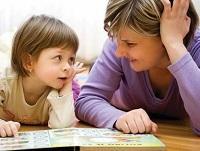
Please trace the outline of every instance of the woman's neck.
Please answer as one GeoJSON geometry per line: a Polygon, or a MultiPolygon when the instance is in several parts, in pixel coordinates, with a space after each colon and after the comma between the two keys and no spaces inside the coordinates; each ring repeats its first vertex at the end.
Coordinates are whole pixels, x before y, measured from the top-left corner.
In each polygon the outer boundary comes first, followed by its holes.
{"type": "Polygon", "coordinates": [[[172,74],[166,69],[168,68],[155,68],[153,69],[152,69],[148,71],[150,83],[151,83],[151,86],[154,92],[154,93],[158,95],[157,97],[162,98],[166,95],[166,93],[169,88],[171,81],[173,78],[172,74]]]}

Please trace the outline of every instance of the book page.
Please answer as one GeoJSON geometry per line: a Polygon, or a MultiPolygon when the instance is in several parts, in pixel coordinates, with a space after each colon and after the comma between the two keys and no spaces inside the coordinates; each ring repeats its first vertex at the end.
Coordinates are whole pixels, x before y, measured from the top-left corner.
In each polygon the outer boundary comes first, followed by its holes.
{"type": "Polygon", "coordinates": [[[47,148],[51,146],[50,144],[48,131],[46,130],[42,131],[38,131],[28,132],[19,132],[17,137],[12,137],[0,138],[0,150],[16,150],[25,149],[42,148],[47,148]]]}
{"type": "Polygon", "coordinates": [[[49,133],[50,138],[51,142],[51,145],[56,146],[61,146],[65,144],[65,145],[70,146],[85,146],[106,147],[164,147],[165,145],[157,138],[154,135],[150,134],[125,134],[116,130],[107,129],[87,128],[67,128],[69,129],[50,130],[49,133]]]}
{"type": "Polygon", "coordinates": [[[107,129],[93,128],[64,128],[62,129],[58,129],[44,130],[24,132],[18,132],[18,137],[12,137],[0,138],[0,150],[16,150],[29,149],[46,148],[69,147],[73,148],[78,147],[125,147],[148,148],[164,148],[165,146],[158,138],[151,134],[124,134],[116,130],[107,129]]]}

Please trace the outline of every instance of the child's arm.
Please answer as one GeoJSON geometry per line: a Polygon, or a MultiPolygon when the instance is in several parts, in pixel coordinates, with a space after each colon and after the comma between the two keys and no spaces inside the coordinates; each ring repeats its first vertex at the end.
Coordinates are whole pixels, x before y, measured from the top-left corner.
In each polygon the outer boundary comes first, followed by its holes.
{"type": "Polygon", "coordinates": [[[49,96],[48,95],[48,99],[51,105],[51,107],[49,111],[49,119],[48,126],[51,128],[60,128],[72,126],[74,124],[75,120],[74,103],[72,87],[72,81],[74,77],[77,73],[80,73],[86,70],[84,69],[86,68],[82,68],[83,64],[81,63],[76,63],[73,68],[69,71],[71,76],[68,77],[65,84],[61,90],[59,92],[55,90],[51,92],[49,96]]]}
{"type": "Polygon", "coordinates": [[[12,121],[6,121],[2,119],[3,117],[3,113],[4,113],[3,109],[4,103],[6,99],[5,94],[5,87],[2,81],[0,81],[0,137],[12,136],[16,136],[18,131],[20,127],[20,123],[12,121]]]}
{"type": "MultiPolygon", "coordinates": [[[[52,91],[51,91],[47,99],[48,99],[51,105],[50,109],[49,110],[49,116],[48,127],[53,128],[62,128],[71,126],[74,124],[75,120],[74,105],[73,94],[72,90],[71,90],[64,95],[60,97],[58,91],[54,90],[52,91]]],[[[71,87],[70,85],[69,87],[71,87]]]]}

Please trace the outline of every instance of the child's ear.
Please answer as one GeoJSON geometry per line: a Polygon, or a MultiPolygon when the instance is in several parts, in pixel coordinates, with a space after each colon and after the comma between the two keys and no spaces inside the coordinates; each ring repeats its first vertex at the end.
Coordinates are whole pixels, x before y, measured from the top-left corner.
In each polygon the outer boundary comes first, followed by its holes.
{"type": "Polygon", "coordinates": [[[23,66],[27,71],[32,72],[33,66],[33,58],[30,54],[26,53],[25,55],[24,53],[23,60],[23,66]]]}

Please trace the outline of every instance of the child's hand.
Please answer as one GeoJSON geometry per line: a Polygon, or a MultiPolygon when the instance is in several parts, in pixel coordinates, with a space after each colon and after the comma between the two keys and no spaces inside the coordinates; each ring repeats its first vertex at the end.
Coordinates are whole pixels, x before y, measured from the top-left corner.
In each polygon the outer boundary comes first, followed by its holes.
{"type": "Polygon", "coordinates": [[[0,123],[0,137],[13,136],[17,136],[17,133],[20,127],[20,123],[12,121],[5,121],[1,120],[0,123]]]}
{"type": "Polygon", "coordinates": [[[87,69],[82,66],[85,64],[78,62],[76,62],[73,67],[75,71],[75,75],[74,76],[77,74],[78,74],[86,70],[87,69]]]}
{"type": "Polygon", "coordinates": [[[86,70],[87,69],[83,67],[83,63],[78,62],[77,61],[69,71],[68,75],[68,79],[67,77],[65,84],[60,91],[60,95],[62,95],[66,94],[66,93],[71,91],[72,89],[72,81],[76,74],[78,74],[86,70]]]}
{"type": "Polygon", "coordinates": [[[150,120],[150,119],[146,112],[142,109],[136,109],[131,111],[130,111],[123,115],[116,121],[115,126],[117,129],[123,131],[125,133],[134,133],[132,134],[141,133],[155,133],[157,130],[157,124],[156,124],[150,120]]]}

